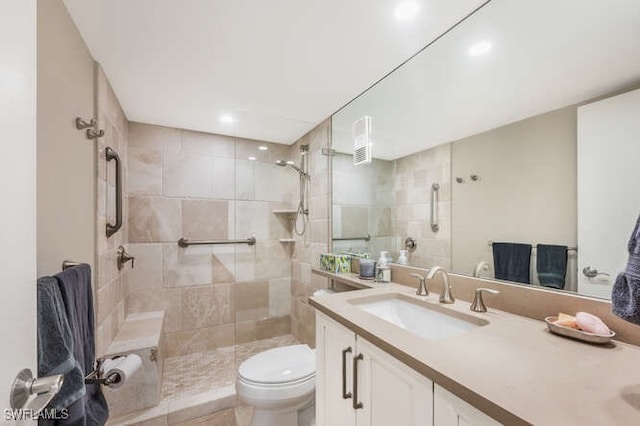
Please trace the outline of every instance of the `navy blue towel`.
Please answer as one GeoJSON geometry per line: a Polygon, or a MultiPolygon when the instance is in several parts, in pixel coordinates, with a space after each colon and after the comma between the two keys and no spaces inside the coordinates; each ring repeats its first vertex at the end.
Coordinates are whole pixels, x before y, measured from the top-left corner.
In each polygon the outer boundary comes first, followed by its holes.
{"type": "Polygon", "coordinates": [[[64,379],[61,389],[48,405],[48,409],[61,410],[66,408],[85,397],[84,375],[74,356],[72,335],[67,319],[65,308],[56,278],[50,277],[42,277],[37,280],[37,343],[38,365],[38,376],[41,377],[62,374],[64,379]]]}
{"type": "Polygon", "coordinates": [[[539,282],[543,286],[558,289],[563,289],[565,285],[565,281],[567,269],[567,253],[568,247],[563,245],[553,245],[537,244],[536,250],[537,250],[536,268],[539,282]]]}
{"type": "Polygon", "coordinates": [[[530,267],[532,246],[528,244],[510,243],[496,242],[492,244],[494,262],[495,278],[503,280],[512,281],[522,283],[530,284],[530,267]]]}
{"type": "MultiPolygon", "coordinates": [[[[91,270],[89,265],[82,264],[63,271],[55,276],[58,282],[65,306],[74,344],[74,354],[85,376],[93,370],[95,363],[94,320],[93,298],[91,284],[91,270]]],[[[83,410],[79,407],[72,407],[74,412],[80,414],[84,411],[86,425],[91,426],[104,425],[108,418],[108,407],[100,386],[96,384],[87,384],[83,410]]]]}
{"type": "Polygon", "coordinates": [[[612,290],[612,312],[617,316],[629,322],[640,325],[640,216],[636,223],[628,244],[629,259],[625,271],[618,275],[612,290]]]}

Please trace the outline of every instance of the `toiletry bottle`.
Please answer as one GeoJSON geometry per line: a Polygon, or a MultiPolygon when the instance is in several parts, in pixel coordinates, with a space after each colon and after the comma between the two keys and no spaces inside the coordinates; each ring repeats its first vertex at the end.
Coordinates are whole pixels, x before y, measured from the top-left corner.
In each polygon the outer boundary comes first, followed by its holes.
{"type": "Polygon", "coordinates": [[[408,263],[408,255],[407,257],[408,251],[406,250],[400,250],[400,254],[398,258],[397,263],[401,265],[407,265],[408,263]]]}
{"type": "Polygon", "coordinates": [[[391,273],[389,265],[388,252],[386,251],[380,251],[380,257],[376,265],[376,281],[381,282],[390,282],[390,277],[391,273]]]}

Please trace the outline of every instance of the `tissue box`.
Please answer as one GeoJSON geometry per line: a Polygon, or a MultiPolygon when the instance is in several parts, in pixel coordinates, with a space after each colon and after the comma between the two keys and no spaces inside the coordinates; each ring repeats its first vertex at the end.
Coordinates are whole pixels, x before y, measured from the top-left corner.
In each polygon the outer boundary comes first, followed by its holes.
{"type": "Polygon", "coordinates": [[[321,254],[320,257],[320,261],[321,269],[331,272],[336,273],[347,273],[351,272],[351,255],[321,254]]]}

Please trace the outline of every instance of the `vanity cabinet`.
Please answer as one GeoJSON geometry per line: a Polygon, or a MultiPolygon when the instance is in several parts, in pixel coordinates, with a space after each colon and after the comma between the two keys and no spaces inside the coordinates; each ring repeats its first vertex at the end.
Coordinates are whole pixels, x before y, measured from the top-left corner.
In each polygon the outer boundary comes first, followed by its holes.
{"type": "Polygon", "coordinates": [[[361,426],[416,425],[424,426],[433,424],[433,383],[428,379],[378,348],[363,338],[322,314],[317,312],[316,330],[317,342],[316,356],[317,360],[316,421],[318,426],[351,425],[361,426]]]}
{"type": "Polygon", "coordinates": [[[435,383],[434,388],[434,425],[439,426],[497,426],[501,424],[491,418],[445,389],[435,383]]]}

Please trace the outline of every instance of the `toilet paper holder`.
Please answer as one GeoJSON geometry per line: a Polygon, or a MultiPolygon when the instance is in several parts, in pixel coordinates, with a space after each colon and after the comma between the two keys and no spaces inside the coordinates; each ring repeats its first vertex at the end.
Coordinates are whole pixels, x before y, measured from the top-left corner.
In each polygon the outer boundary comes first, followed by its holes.
{"type": "MultiPolygon", "coordinates": [[[[102,385],[108,387],[119,383],[122,379],[118,373],[113,373],[105,377],[101,377],[101,367],[104,359],[96,361],[96,368],[86,376],[84,380],[86,384],[97,384],[102,385]]],[[[115,357],[112,359],[117,359],[122,357],[115,357]]]]}

